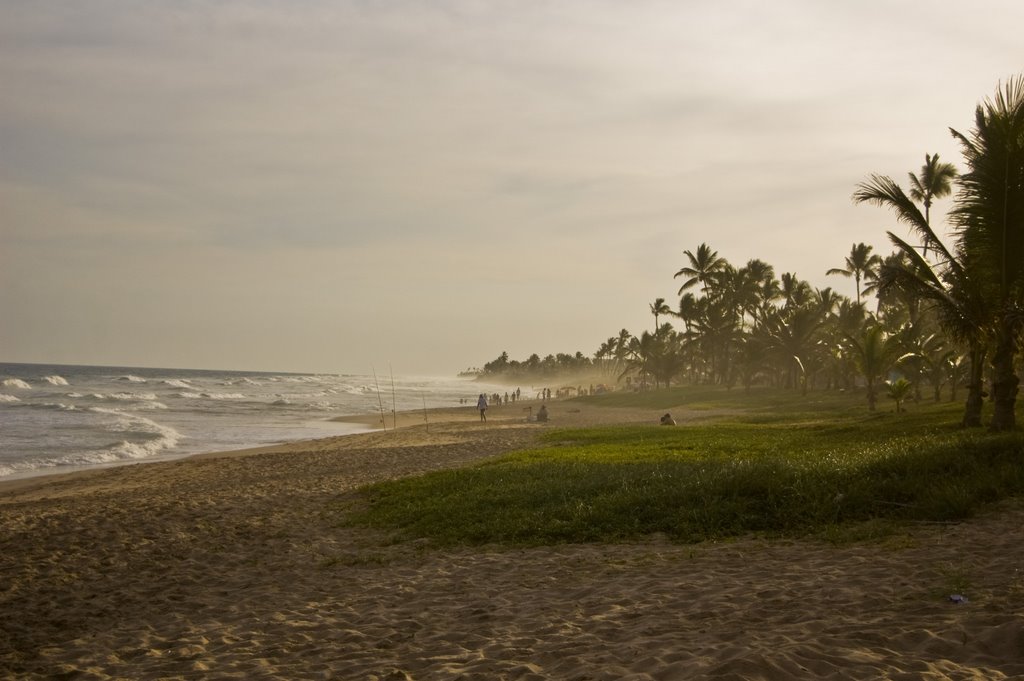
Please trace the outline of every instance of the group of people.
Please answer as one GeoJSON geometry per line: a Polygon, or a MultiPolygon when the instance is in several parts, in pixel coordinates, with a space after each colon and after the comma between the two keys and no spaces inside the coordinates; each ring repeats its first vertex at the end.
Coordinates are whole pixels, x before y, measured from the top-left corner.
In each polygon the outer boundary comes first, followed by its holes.
{"type": "MultiPolygon", "coordinates": [[[[511,393],[505,393],[504,397],[497,393],[493,394],[491,397],[495,404],[506,404],[510,401],[515,402],[520,399],[520,391],[517,387],[517,390],[511,393]]],[[[480,413],[480,422],[486,422],[486,412],[489,406],[487,394],[481,393],[478,398],[477,407],[480,413]]],[[[541,422],[547,422],[549,417],[546,404],[542,404],[539,409],[536,416],[536,421],[541,422]]],[[[675,426],[676,422],[670,413],[665,413],[660,419],[660,425],[667,426],[675,426]]],[[[550,399],[550,390],[546,388],[541,391],[541,399],[550,399]]]]}
{"type": "MultiPolygon", "coordinates": [[[[499,393],[493,393],[489,395],[482,394],[479,396],[490,403],[488,404],[498,405],[507,404],[511,401],[513,403],[521,399],[521,389],[518,388],[514,391],[510,392],[505,392],[503,396],[499,393]]],[[[460,404],[464,404],[470,401],[466,398],[460,398],[460,404]]]]}
{"type": "MultiPolygon", "coordinates": [[[[490,396],[490,403],[488,396],[483,393],[479,394],[477,402],[477,409],[479,410],[481,422],[486,422],[486,412],[491,404],[500,405],[504,404],[507,405],[510,401],[514,403],[521,399],[521,391],[518,387],[515,391],[507,392],[503,396],[499,393],[495,393],[490,396]]],[[[537,414],[537,420],[545,422],[549,419],[546,405],[542,404],[537,414]]],[[[550,399],[550,390],[545,388],[541,394],[543,399],[550,399]]]]}

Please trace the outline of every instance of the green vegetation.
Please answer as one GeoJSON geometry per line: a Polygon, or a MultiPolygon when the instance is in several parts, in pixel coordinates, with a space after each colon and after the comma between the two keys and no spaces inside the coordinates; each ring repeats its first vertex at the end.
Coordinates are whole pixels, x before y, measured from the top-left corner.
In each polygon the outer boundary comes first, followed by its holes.
{"type": "MultiPolygon", "coordinates": [[[[440,546],[498,543],[512,545],[629,541],[657,534],[683,543],[748,535],[858,538],[900,521],[945,521],[966,518],[988,504],[1024,492],[1024,438],[1019,434],[987,434],[953,427],[957,406],[945,404],[914,408],[903,414],[866,411],[860,397],[832,395],[815,404],[783,390],[765,390],[755,397],[744,397],[741,392],[706,388],[690,394],[690,404],[744,411],[706,424],[681,427],[635,426],[549,431],[542,448],[514,453],[473,466],[374,485],[365,489],[360,507],[346,509],[346,522],[387,530],[398,540],[425,538],[440,546]]],[[[686,390],[582,398],[589,403],[664,408],[685,402],[686,390]]]]}

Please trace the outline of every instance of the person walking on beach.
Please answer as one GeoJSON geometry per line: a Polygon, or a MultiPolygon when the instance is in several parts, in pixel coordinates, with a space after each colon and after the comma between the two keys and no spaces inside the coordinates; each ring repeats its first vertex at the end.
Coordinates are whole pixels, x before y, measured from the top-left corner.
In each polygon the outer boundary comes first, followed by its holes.
{"type": "Polygon", "coordinates": [[[478,398],[477,407],[480,412],[480,422],[486,422],[486,411],[488,407],[488,403],[485,394],[481,393],[478,398]]]}

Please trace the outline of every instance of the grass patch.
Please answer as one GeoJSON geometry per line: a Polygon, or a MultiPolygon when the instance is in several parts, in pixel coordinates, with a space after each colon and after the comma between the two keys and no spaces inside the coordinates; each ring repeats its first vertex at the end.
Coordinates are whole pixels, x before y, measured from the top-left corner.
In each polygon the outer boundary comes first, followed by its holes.
{"type": "Polygon", "coordinates": [[[600,406],[613,407],[648,408],[656,411],[678,407],[699,411],[721,409],[736,409],[751,413],[768,412],[775,414],[827,411],[833,409],[867,405],[863,393],[851,393],[836,391],[818,391],[800,395],[799,391],[778,389],[759,386],[747,391],[739,387],[727,389],[716,386],[684,386],[641,393],[634,393],[621,391],[577,398],[577,400],[600,406]]]}
{"type": "MultiPolygon", "coordinates": [[[[793,536],[816,534],[829,538],[880,536],[894,523],[909,520],[943,521],[967,518],[985,505],[1024,492],[1024,440],[1019,433],[997,436],[955,429],[959,405],[926,406],[908,414],[871,413],[853,406],[854,398],[829,396],[818,404],[783,394],[750,405],[750,398],[707,390],[699,396],[703,404],[711,397],[738,408],[748,405],[743,414],[709,424],[684,427],[633,426],[549,431],[542,448],[514,453],[473,466],[377,484],[362,490],[365,505],[347,512],[345,522],[389,531],[399,540],[422,538],[443,546],[495,543],[514,545],[626,541],[658,533],[683,543],[748,535],[793,536]]],[[[588,397],[626,407],[626,398],[649,402],[649,395],[588,397]]],[[[679,397],[652,394],[678,405],[679,397]]]]}

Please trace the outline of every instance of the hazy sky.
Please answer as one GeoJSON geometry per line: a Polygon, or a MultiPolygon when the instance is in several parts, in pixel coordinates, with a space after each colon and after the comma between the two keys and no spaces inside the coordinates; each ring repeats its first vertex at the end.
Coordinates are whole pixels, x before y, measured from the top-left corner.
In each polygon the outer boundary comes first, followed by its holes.
{"type": "Polygon", "coordinates": [[[754,257],[852,296],[853,281],[825,275],[861,240],[889,253],[883,231],[896,226],[883,210],[850,203],[853,186],[873,171],[904,180],[931,153],[961,163],[948,127],[970,131],[975,106],[1024,67],[1024,3],[782,0],[474,2],[450,0],[313,2],[0,0],[0,361],[343,372],[450,373],[508,352],[514,358],[580,350],[588,355],[623,326],[636,333],[653,326],[648,303],[665,296],[674,308],[684,252],[706,241],[737,267],[754,257]]]}

